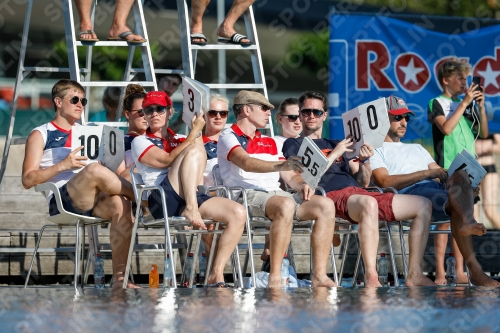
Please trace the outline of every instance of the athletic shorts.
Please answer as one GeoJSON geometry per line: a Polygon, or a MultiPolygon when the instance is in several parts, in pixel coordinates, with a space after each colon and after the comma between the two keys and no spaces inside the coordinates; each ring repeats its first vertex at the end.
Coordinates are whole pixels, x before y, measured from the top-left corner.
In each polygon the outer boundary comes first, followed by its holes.
{"type": "Polygon", "coordinates": [[[400,191],[400,193],[405,194],[422,196],[430,200],[432,204],[432,221],[445,221],[450,220],[450,217],[446,211],[446,207],[448,200],[448,191],[445,185],[434,181],[427,181],[410,186],[400,191]]]}
{"type": "MultiPolygon", "coordinates": [[[[65,184],[59,188],[59,192],[61,197],[63,208],[68,212],[80,215],[92,217],[93,208],[89,210],[85,211],[80,211],[73,206],[71,199],[67,191],[67,184],[65,184]]],[[[56,203],[55,196],[52,197],[49,203],[49,215],[52,216],[60,214],[56,203]]]]}
{"type": "MultiPolygon", "coordinates": [[[[247,201],[249,208],[249,212],[252,217],[259,217],[268,218],[265,213],[268,200],[274,196],[278,196],[290,198],[295,203],[294,218],[298,220],[297,212],[299,207],[302,200],[300,199],[294,199],[295,196],[288,192],[282,190],[276,191],[252,190],[247,190],[247,201]]],[[[237,199],[240,204],[244,204],[241,196],[237,199]]]]}
{"type": "Polygon", "coordinates": [[[496,166],[493,164],[489,165],[483,165],[483,167],[486,171],[486,173],[496,173],[496,166]]]}
{"type": "MultiPolygon", "coordinates": [[[[173,188],[169,180],[167,175],[161,183],[160,186],[164,189],[167,206],[167,212],[170,217],[175,216],[180,216],[183,211],[185,210],[186,204],[185,200],[180,197],[173,188]]],[[[149,210],[155,219],[160,219],[164,217],[161,203],[162,201],[160,192],[154,189],[149,196],[148,199],[149,210]]],[[[200,207],[203,203],[212,197],[200,192],[196,192],[197,198],[198,207],[200,207]]]]}
{"type": "Polygon", "coordinates": [[[376,199],[378,204],[378,215],[380,220],[389,221],[396,221],[392,207],[394,193],[389,193],[371,192],[359,187],[352,186],[340,190],[332,191],[326,193],[326,196],[334,201],[336,212],[336,216],[344,219],[356,224],[358,223],[350,218],[348,212],[348,207],[347,203],[350,196],[355,195],[363,195],[370,196],[376,199]]]}

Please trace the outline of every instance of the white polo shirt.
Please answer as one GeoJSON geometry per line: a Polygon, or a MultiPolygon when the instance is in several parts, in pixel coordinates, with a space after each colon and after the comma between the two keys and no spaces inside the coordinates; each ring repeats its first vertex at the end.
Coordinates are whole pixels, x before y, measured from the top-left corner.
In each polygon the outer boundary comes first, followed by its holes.
{"type": "Polygon", "coordinates": [[[232,151],[241,146],[251,157],[266,161],[274,161],[285,160],[281,151],[278,151],[276,143],[271,137],[264,136],[257,130],[253,139],[244,134],[235,122],[230,128],[223,131],[220,136],[217,146],[217,154],[221,176],[226,186],[241,186],[246,189],[253,189],[269,191],[276,191],[281,190],[279,186],[279,172],[261,173],[246,172],[230,161],[232,151]]]}
{"type": "Polygon", "coordinates": [[[156,146],[162,149],[166,152],[169,153],[185,140],[185,136],[176,134],[168,127],[169,137],[169,141],[155,136],[148,129],[145,135],[136,137],[131,144],[132,157],[136,164],[137,169],[143,180],[146,186],[155,185],[159,185],[163,180],[167,174],[170,168],[162,168],[162,169],[150,167],[140,162],[142,158],[152,147],[156,146]]]}

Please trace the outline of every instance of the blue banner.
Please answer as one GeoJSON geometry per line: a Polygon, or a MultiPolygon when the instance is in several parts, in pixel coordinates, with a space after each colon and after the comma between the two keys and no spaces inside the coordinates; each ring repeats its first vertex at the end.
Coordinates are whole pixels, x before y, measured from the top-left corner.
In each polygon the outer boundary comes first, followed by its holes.
{"type": "Polygon", "coordinates": [[[423,16],[421,20],[414,24],[384,16],[344,15],[335,14],[330,16],[330,39],[329,43],[330,55],[329,69],[330,77],[329,97],[330,125],[330,137],[335,138],[344,137],[341,114],[359,105],[381,97],[395,95],[403,98],[416,116],[410,121],[405,139],[409,141],[420,141],[428,145],[432,139],[431,124],[427,122],[427,105],[429,100],[440,95],[442,90],[437,79],[437,70],[442,63],[451,57],[456,57],[467,60],[471,64],[473,75],[482,77],[486,97],[485,101],[490,133],[500,133],[500,65],[500,42],[499,27],[495,26],[452,35],[430,31],[434,25],[423,16]]]}

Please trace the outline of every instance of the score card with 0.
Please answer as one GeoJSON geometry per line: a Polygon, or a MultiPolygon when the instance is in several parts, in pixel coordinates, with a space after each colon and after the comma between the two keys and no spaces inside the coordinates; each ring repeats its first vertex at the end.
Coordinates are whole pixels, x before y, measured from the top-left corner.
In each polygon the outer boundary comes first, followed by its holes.
{"type": "Polygon", "coordinates": [[[303,141],[297,154],[297,156],[301,158],[301,161],[304,166],[304,171],[301,175],[304,180],[309,186],[311,189],[315,190],[319,182],[325,171],[329,161],[324,155],[323,153],[310,137],[305,137],[303,141]]]}

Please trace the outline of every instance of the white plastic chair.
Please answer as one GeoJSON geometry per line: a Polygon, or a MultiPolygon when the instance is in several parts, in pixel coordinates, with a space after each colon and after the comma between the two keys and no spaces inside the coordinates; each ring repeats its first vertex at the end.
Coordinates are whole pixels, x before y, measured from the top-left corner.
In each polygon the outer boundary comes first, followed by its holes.
{"type": "MultiPolygon", "coordinates": [[[[201,234],[214,234],[214,235],[222,234],[223,230],[217,230],[218,221],[209,220],[203,220],[206,225],[215,224],[216,230],[185,230],[184,227],[190,227],[192,226],[188,220],[182,217],[170,217],[167,210],[165,193],[161,186],[145,186],[141,176],[131,167],[130,173],[133,189],[137,204],[137,208],[135,214],[134,223],[126,267],[125,277],[123,283],[123,288],[126,288],[131,267],[131,262],[137,230],[140,224],[145,227],[152,226],[159,226],[164,225],[165,229],[165,259],[170,255],[169,260],[174,273],[172,279],[173,288],[177,288],[177,281],[175,271],[175,263],[173,250],[174,245],[178,248],[184,247],[184,244],[173,244],[171,240],[171,235],[182,234],[193,236],[197,234],[197,244],[195,245],[193,259],[193,268],[190,275],[188,287],[192,287],[194,281],[195,269],[198,263],[198,253],[201,242],[201,234]],[[155,190],[159,191],[161,196],[163,214],[169,218],[155,219],[145,219],[142,213],[142,199],[144,191],[153,191],[155,190]],[[173,230],[174,227],[180,228],[173,230]]],[[[214,254],[214,246],[212,246],[207,263],[206,277],[209,276],[214,254]]],[[[207,191],[226,191],[227,189],[222,186],[215,186],[207,189],[207,191]]],[[[193,238],[191,238],[188,245],[186,255],[189,253],[193,242],[193,238]]],[[[183,269],[181,280],[185,278],[185,270],[183,269]]],[[[240,287],[243,287],[243,281],[240,280],[240,287]]],[[[213,245],[215,244],[215,235],[214,237],[213,245]]],[[[205,286],[207,283],[207,279],[205,279],[205,286]]],[[[236,247],[235,251],[239,250],[236,247]]]]}
{"type": "MultiPolygon", "coordinates": [[[[80,274],[80,255],[83,255],[85,240],[85,227],[95,225],[106,223],[110,221],[101,218],[84,216],[68,212],[64,209],[58,187],[53,183],[48,182],[35,186],[35,190],[38,192],[45,192],[52,191],[54,196],[57,207],[60,213],[58,215],[50,216],[46,219],[53,224],[44,225],[40,230],[39,235],[33,254],[29,269],[25,281],[24,289],[28,284],[31,272],[42,237],[43,233],[46,228],[56,228],[60,229],[64,227],[76,227],[75,248],[74,283],[75,294],[79,294],[78,287],[78,278],[80,274]]],[[[84,279],[82,276],[81,286],[83,289],[84,279]]]]}

